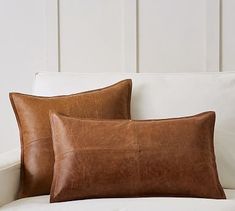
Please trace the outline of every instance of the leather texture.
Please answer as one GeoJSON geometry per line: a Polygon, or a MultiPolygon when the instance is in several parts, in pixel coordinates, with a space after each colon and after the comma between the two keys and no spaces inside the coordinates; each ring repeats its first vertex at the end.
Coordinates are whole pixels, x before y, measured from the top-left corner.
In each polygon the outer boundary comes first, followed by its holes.
{"type": "Polygon", "coordinates": [[[166,197],[142,198],[124,198],[94,199],[71,201],[63,203],[49,203],[49,196],[45,196],[31,197],[18,200],[11,203],[1,208],[0,209],[2,211],[64,211],[147,211],[211,211],[235,211],[235,190],[224,189],[226,196],[228,200],[221,200],[197,198],[176,198],[172,197],[164,198],[166,197]]]}
{"type": "Polygon", "coordinates": [[[10,98],[18,123],[21,139],[21,176],[20,183],[19,198],[40,195],[49,194],[52,180],[54,160],[54,156],[51,137],[51,133],[49,119],[49,110],[54,110],[65,114],[83,118],[123,119],[130,119],[130,113],[131,85],[131,80],[125,80],[111,86],[101,89],[81,93],[70,95],[50,97],[43,97],[28,95],[17,93],[10,93],[10,98]]]}
{"type": "Polygon", "coordinates": [[[50,196],[50,202],[59,202],[71,200],[95,198],[120,197],[170,196],[187,197],[196,197],[220,199],[224,199],[225,195],[218,178],[215,160],[213,141],[215,118],[215,112],[206,112],[194,116],[160,120],[133,121],[129,120],[87,120],[69,117],[52,112],[50,112],[53,146],[55,156],[54,173],[50,196]]]}
{"type": "Polygon", "coordinates": [[[218,171],[221,183],[224,188],[235,189],[235,152],[234,154],[235,145],[235,72],[225,72],[171,73],[80,73],[65,73],[67,72],[57,73],[48,72],[37,74],[34,86],[34,93],[47,96],[72,93],[79,91],[83,91],[96,88],[98,86],[102,87],[120,80],[131,77],[133,84],[131,113],[132,119],[157,119],[193,115],[205,111],[212,110],[216,112],[215,141],[215,149],[218,171]]]}

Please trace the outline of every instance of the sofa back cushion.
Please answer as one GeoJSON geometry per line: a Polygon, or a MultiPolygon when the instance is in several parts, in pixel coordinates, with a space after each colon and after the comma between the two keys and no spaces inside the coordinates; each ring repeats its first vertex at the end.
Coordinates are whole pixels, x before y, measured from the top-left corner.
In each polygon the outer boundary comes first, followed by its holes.
{"type": "Polygon", "coordinates": [[[126,78],[131,78],[133,82],[132,103],[132,118],[135,119],[163,118],[184,116],[202,112],[208,110],[212,110],[216,112],[217,117],[215,131],[215,147],[218,170],[221,183],[224,188],[231,188],[235,189],[235,155],[234,151],[235,147],[235,72],[223,72],[221,73],[122,73],[91,73],[84,74],[74,73],[39,73],[36,77],[34,89],[34,94],[49,96],[61,94],[67,94],[96,88],[98,86],[102,87],[126,78]]]}
{"type": "Polygon", "coordinates": [[[130,117],[131,80],[125,80],[108,87],[96,90],[69,95],[50,97],[43,97],[28,95],[17,93],[11,93],[10,97],[18,123],[21,136],[21,172],[19,197],[25,197],[49,194],[51,186],[54,162],[54,156],[51,137],[51,130],[49,120],[49,110],[53,109],[58,112],[62,112],[66,114],[82,118],[122,119],[129,119],[130,117]]]}
{"type": "Polygon", "coordinates": [[[225,195],[221,186],[218,178],[215,160],[213,141],[215,118],[215,112],[206,112],[193,116],[189,117],[160,120],[147,120],[143,121],[133,120],[87,120],[68,117],[54,113],[50,113],[51,121],[53,146],[55,155],[55,160],[53,180],[50,197],[51,202],[59,202],[71,200],[92,198],[123,197],[169,196],[188,197],[200,197],[207,198],[224,199],[225,195]]]}

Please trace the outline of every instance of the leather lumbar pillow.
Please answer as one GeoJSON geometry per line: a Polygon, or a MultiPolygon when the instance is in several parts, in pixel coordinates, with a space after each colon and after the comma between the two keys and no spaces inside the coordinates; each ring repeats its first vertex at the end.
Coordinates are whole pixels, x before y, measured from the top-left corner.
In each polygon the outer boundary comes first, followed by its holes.
{"type": "Polygon", "coordinates": [[[215,112],[207,112],[194,116],[182,118],[159,120],[136,121],[132,120],[84,120],[65,116],[51,112],[51,121],[55,159],[54,173],[50,201],[55,202],[80,199],[107,197],[127,197],[150,196],[171,196],[200,197],[222,199],[226,197],[218,179],[213,144],[213,137],[215,118],[215,112]]]}
{"type": "Polygon", "coordinates": [[[130,117],[131,80],[124,80],[114,85],[101,89],[66,96],[48,97],[41,97],[28,95],[17,93],[10,93],[10,99],[18,122],[21,138],[21,142],[22,154],[21,158],[22,162],[21,171],[21,177],[19,194],[19,198],[38,195],[49,194],[52,180],[53,172],[54,158],[49,117],[49,110],[53,109],[54,110],[65,114],[83,118],[122,119],[129,119],[130,117]]]}

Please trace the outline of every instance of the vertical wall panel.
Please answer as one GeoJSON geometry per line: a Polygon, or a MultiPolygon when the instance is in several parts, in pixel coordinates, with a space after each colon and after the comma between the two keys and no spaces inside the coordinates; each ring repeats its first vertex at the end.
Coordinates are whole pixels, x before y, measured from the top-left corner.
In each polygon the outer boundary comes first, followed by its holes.
{"type": "Polygon", "coordinates": [[[44,48],[46,52],[45,53],[44,55],[46,60],[46,65],[45,70],[48,71],[59,71],[59,20],[59,13],[58,15],[59,7],[59,0],[44,0],[44,4],[43,9],[45,10],[45,14],[44,19],[41,20],[41,21],[45,28],[44,27],[45,33],[45,44],[44,48]]]}
{"type": "Polygon", "coordinates": [[[221,0],[222,12],[222,61],[222,70],[225,71],[235,71],[235,1],[233,0],[221,0]]]}
{"type": "Polygon", "coordinates": [[[90,72],[118,72],[123,71],[123,59],[122,14],[123,14],[122,7],[122,0],[95,0],[97,1],[89,0],[60,0],[60,36],[61,58],[61,71],[90,72]]]}
{"type": "MultiPolygon", "coordinates": [[[[17,124],[10,105],[8,97],[8,93],[11,91],[23,92],[30,93],[35,72],[48,70],[48,71],[56,70],[54,65],[49,65],[52,68],[48,69],[48,61],[49,62],[55,64],[56,55],[54,55],[55,51],[47,48],[52,45],[47,42],[48,37],[54,36],[51,30],[54,26],[47,26],[48,16],[49,11],[46,12],[47,0],[1,0],[0,3],[0,60],[0,100],[1,104],[0,109],[0,153],[19,146],[19,140],[17,124]],[[49,27],[51,31],[47,31],[49,27]]],[[[52,37],[49,41],[53,41],[52,37]]]]}
{"type": "Polygon", "coordinates": [[[139,0],[139,66],[140,72],[177,72],[200,71],[206,71],[206,0],[200,0],[139,0]]]}

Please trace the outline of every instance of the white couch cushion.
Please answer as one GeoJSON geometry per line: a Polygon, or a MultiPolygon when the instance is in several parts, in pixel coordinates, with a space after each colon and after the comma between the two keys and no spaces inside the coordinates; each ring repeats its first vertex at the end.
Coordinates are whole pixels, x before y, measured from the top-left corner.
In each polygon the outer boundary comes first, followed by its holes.
{"type": "Polygon", "coordinates": [[[164,118],[175,117],[181,116],[191,115],[205,111],[210,110],[216,111],[217,117],[215,135],[215,143],[218,171],[223,188],[235,188],[235,72],[227,73],[159,73],[135,73],[125,74],[119,73],[115,74],[103,73],[95,74],[91,73],[86,74],[68,73],[39,73],[36,77],[34,89],[34,94],[46,96],[74,93],[106,86],[116,82],[122,79],[129,78],[133,79],[132,109],[132,119],[164,118]]]}
{"type": "Polygon", "coordinates": [[[49,196],[45,196],[33,197],[22,199],[15,201],[3,207],[0,210],[5,211],[66,211],[147,211],[201,211],[235,211],[235,190],[225,190],[228,199],[226,200],[201,199],[197,198],[166,198],[162,197],[150,198],[138,198],[108,199],[100,199],[82,200],[59,203],[49,204],[49,196]]]}
{"type": "Polygon", "coordinates": [[[7,203],[11,202],[15,197],[17,193],[18,189],[20,172],[20,161],[19,150],[13,150],[8,152],[2,153],[0,155],[0,206],[7,203]]]}

